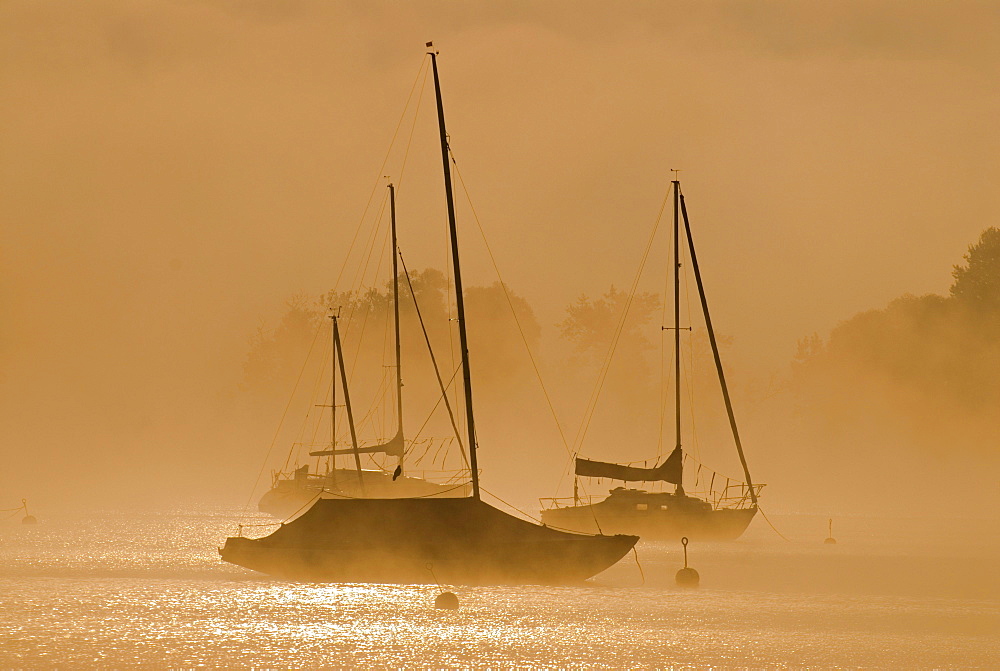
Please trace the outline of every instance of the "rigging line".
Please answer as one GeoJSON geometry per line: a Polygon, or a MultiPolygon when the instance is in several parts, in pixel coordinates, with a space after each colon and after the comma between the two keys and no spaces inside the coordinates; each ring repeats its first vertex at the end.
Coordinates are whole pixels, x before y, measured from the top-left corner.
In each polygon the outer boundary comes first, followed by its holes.
{"type": "MultiPolygon", "coordinates": [[[[689,399],[689,411],[691,423],[691,435],[696,456],[700,457],[700,446],[695,417],[695,403],[694,382],[695,376],[694,355],[695,339],[693,330],[689,331],[688,346],[689,362],[687,375],[685,381],[689,399]]],[[[684,285],[688,325],[693,326],[691,310],[690,289],[690,278],[685,264],[684,285]]],[[[690,255],[688,251],[686,257],[690,262],[690,255]]]]}
{"type": "MultiPolygon", "coordinates": [[[[324,488],[319,491],[318,496],[322,496],[323,499],[328,499],[371,500],[371,497],[358,497],[345,494],[339,491],[335,492],[324,488]],[[326,494],[326,496],[321,495],[326,494]]],[[[406,499],[441,498],[459,498],[457,497],[448,497],[442,496],[446,493],[460,489],[467,485],[463,483],[451,488],[423,495],[415,496],[407,496],[406,499]]]]}
{"type": "Polygon", "coordinates": [[[641,582],[640,586],[643,586],[645,583],[645,577],[644,572],[639,561],[638,555],[634,544],[631,549],[634,556],[637,567],[639,570],[642,582],[641,582]]]}
{"type": "MultiPolygon", "coordinates": [[[[424,97],[423,94],[430,71],[430,68],[424,69],[424,76],[422,80],[420,91],[417,97],[413,118],[406,146],[405,145],[404,154],[398,177],[397,177],[395,186],[398,192],[401,187],[409,152],[412,142],[413,135],[415,130],[421,104],[424,97]]],[[[429,61],[425,58],[424,63],[429,61]]]]}
{"type": "Polygon", "coordinates": [[[505,298],[514,320],[535,374],[538,380],[547,404],[557,428],[564,447],[567,453],[572,457],[572,452],[569,445],[549,394],[545,385],[536,360],[532,352],[508,291],[482,225],[456,161],[453,151],[449,147],[449,151],[455,171],[483,240],[493,267],[499,280],[505,298]]]}
{"type": "Polygon", "coordinates": [[[305,361],[302,366],[296,379],[292,392],[280,418],[278,426],[270,444],[265,454],[252,488],[247,500],[241,512],[240,520],[245,516],[247,508],[249,507],[261,478],[266,468],[268,460],[276,442],[293,399],[297,388],[305,371],[309,358],[318,338],[322,324],[321,322],[317,327],[305,361]]]}
{"type": "MultiPolygon", "coordinates": [[[[348,294],[351,298],[351,307],[343,334],[344,338],[348,338],[354,321],[354,314],[363,302],[365,283],[372,256],[373,256],[384,212],[388,199],[388,194],[385,195],[373,227],[371,237],[366,247],[367,251],[364,261],[359,267],[351,284],[348,294]]],[[[370,311],[370,304],[366,304],[369,311],[370,311]]],[[[376,268],[375,273],[377,277],[378,268],[376,268]]],[[[379,266],[381,261],[380,257],[379,266]]]]}
{"type": "Polygon", "coordinates": [[[669,261],[665,264],[663,297],[662,301],[660,339],[660,405],[659,430],[657,444],[657,464],[660,460],[663,452],[663,435],[665,422],[667,398],[666,371],[666,348],[665,343],[667,331],[661,327],[667,322],[667,298],[672,271],[669,261]]]}
{"type": "Polygon", "coordinates": [[[683,458],[690,461],[694,464],[706,470],[714,473],[729,480],[733,483],[739,484],[743,486],[748,486],[745,482],[739,478],[734,477],[730,477],[706,465],[696,458],[691,456],[688,452],[684,452],[683,458]]]}
{"type": "Polygon", "coordinates": [[[597,383],[593,392],[584,416],[584,420],[573,444],[578,452],[580,448],[590,424],[605,380],[614,354],[625,325],[627,315],[639,283],[643,269],[648,258],[660,222],[671,192],[672,185],[668,189],[655,221],[643,254],[615,332],[612,339],[607,356],[598,377],[597,383]]]}
{"type": "MultiPolygon", "coordinates": [[[[360,279],[356,284],[356,289],[352,284],[352,291],[347,295],[351,296],[350,303],[350,313],[347,319],[347,324],[344,333],[346,339],[354,322],[354,316],[361,305],[364,304],[364,313],[361,322],[361,332],[356,340],[357,344],[351,363],[351,367],[347,374],[348,384],[352,383],[354,374],[357,369],[357,362],[362,349],[364,336],[368,318],[372,311],[371,300],[371,291],[367,297],[369,300],[365,303],[362,291],[367,270],[375,247],[375,241],[380,226],[376,224],[369,248],[369,252],[363,267],[363,272],[360,279]]],[[[384,241],[374,273],[377,277],[384,256],[385,246],[384,241]]],[[[384,198],[377,222],[381,221],[387,201],[384,198]]],[[[336,383],[335,379],[331,378],[331,390],[336,383]]],[[[335,454],[331,457],[335,460],[335,454]]],[[[386,233],[388,237],[388,228],[386,233]]]]}
{"type": "MultiPolygon", "coordinates": [[[[355,422],[357,432],[360,432],[367,427],[370,427],[372,431],[376,436],[376,442],[381,442],[377,428],[374,416],[381,404],[374,402],[368,407],[365,415],[355,422]]],[[[383,375],[380,383],[374,395],[376,399],[381,395],[384,395],[384,390],[389,384],[387,376],[383,375]]]]}
{"type": "MultiPolygon", "coordinates": [[[[425,445],[423,452],[419,457],[411,457],[414,465],[422,464],[423,459],[426,457],[433,445],[433,439],[427,439],[420,444],[425,445]]],[[[418,446],[416,443],[411,443],[410,451],[406,453],[408,457],[418,446]]]]}
{"type": "MultiPolygon", "coordinates": [[[[333,353],[324,349],[324,353],[323,357],[310,400],[312,401],[307,409],[298,437],[299,443],[302,443],[311,414],[316,401],[320,400],[318,395],[320,386],[325,378],[325,369],[327,362],[327,356],[333,353]]],[[[314,444],[322,422],[322,415],[326,413],[320,413],[320,418],[317,419],[310,439],[314,444]]],[[[316,464],[317,470],[319,465],[319,458],[317,458],[316,464]]],[[[333,403],[332,392],[331,394],[331,404],[333,403]]],[[[322,401],[326,400],[325,393],[322,401]]],[[[285,468],[287,469],[287,460],[285,468]]],[[[334,438],[330,439],[335,442],[334,438]]]]}
{"type": "MultiPolygon", "coordinates": [[[[304,504],[299,508],[289,515],[285,520],[286,521],[297,515],[304,510],[308,508],[317,500],[322,496],[323,489],[321,488],[304,504]]],[[[284,520],[279,524],[284,525],[284,520]]],[[[245,524],[240,526],[246,526],[245,524]]]]}
{"type": "Polygon", "coordinates": [[[465,447],[460,437],[460,433],[457,426],[451,405],[447,398],[447,389],[443,384],[440,373],[430,341],[410,278],[406,264],[401,253],[399,253],[400,264],[403,266],[403,274],[405,278],[425,340],[438,383],[441,390],[451,423],[460,447],[460,451],[467,466],[471,469],[471,464],[465,452],[465,447]]]}
{"type": "MultiPolygon", "coordinates": [[[[324,349],[320,368],[317,373],[316,379],[310,399],[310,403],[298,435],[299,448],[304,442],[304,436],[312,414],[313,406],[324,404],[329,396],[332,405],[334,401],[333,390],[335,369],[331,368],[330,385],[324,387],[324,395],[321,400],[319,396],[320,387],[326,379],[325,369],[328,361],[332,362],[332,351],[324,349]]],[[[320,413],[314,424],[310,441],[310,445],[317,445],[317,436],[321,428],[325,413],[320,413]]],[[[338,436],[331,436],[331,449],[335,448],[338,436]]],[[[315,466],[318,472],[322,457],[316,457],[315,466]]],[[[335,459],[331,454],[331,459],[335,468],[335,459]]],[[[331,408],[331,414],[335,412],[335,408],[331,408]]],[[[287,469],[288,460],[286,460],[285,469],[287,469]]],[[[320,324],[326,321],[322,318],[320,324]]],[[[293,450],[297,446],[293,445],[293,450]]]]}
{"type": "Polygon", "coordinates": [[[772,524],[770,520],[764,512],[762,508],[757,504],[757,509],[768,524],[775,533],[780,537],[787,542],[793,542],[786,537],[772,524]]]}
{"type": "MultiPolygon", "coordinates": [[[[539,519],[529,514],[512,504],[499,497],[499,496],[481,487],[480,490],[522,515],[532,521],[543,526],[549,526],[551,525],[546,525],[539,519]]],[[[558,527],[549,527],[552,528],[560,528],[558,527]]]]}
{"type": "MultiPolygon", "coordinates": [[[[439,397],[414,436],[411,440],[411,446],[415,444],[417,440],[439,406],[442,401],[442,397],[439,397]]],[[[451,388],[461,368],[460,364],[453,373],[446,386],[446,388],[451,388]]]]}
{"type": "MultiPolygon", "coordinates": [[[[548,407],[557,428],[560,438],[570,460],[570,465],[572,466],[574,454],[570,447],[548,391],[546,387],[535,358],[532,352],[502,276],[495,258],[465,182],[457,164],[457,160],[449,143],[448,151],[457,176],[485,245],[493,267],[495,271],[526,351],[548,407]]],[[[585,496],[590,496],[585,484],[583,488],[585,496]]],[[[562,485],[562,476],[557,484],[557,489],[562,485]]],[[[595,513],[594,520],[600,530],[595,513]]],[[[566,473],[564,468],[563,477],[566,473]]]]}
{"type": "MultiPolygon", "coordinates": [[[[423,69],[424,75],[421,81],[420,91],[416,99],[416,103],[405,148],[402,162],[395,186],[398,192],[403,182],[403,178],[413,137],[420,108],[423,97],[423,93],[430,70],[430,68],[423,69]]],[[[372,239],[372,246],[368,258],[365,263],[365,271],[370,260],[371,254],[374,248],[374,242],[380,223],[383,219],[388,199],[388,193],[383,199],[382,204],[376,222],[377,222],[372,239]]],[[[353,376],[357,366],[357,361],[361,351],[361,342],[367,321],[368,312],[366,311],[364,320],[362,322],[362,336],[358,340],[358,347],[353,358],[351,370],[349,374],[349,381],[353,380],[353,376]]],[[[376,278],[384,257],[385,245],[383,245],[375,271],[376,278]]],[[[365,273],[362,273],[361,279],[358,285],[358,293],[360,294],[361,288],[364,284],[364,277],[365,273]]],[[[345,337],[349,331],[352,320],[348,320],[348,327],[345,331],[345,337]]],[[[388,157],[388,153],[386,159],[381,166],[384,170],[388,157]]],[[[397,133],[402,122],[402,117],[397,127],[397,133]]],[[[385,341],[383,344],[383,364],[384,360],[385,341]]],[[[417,82],[411,88],[411,97],[417,82]]],[[[388,333],[388,322],[387,320],[386,333],[386,338],[388,333]]],[[[428,62],[426,58],[422,65],[424,65],[428,62]]],[[[407,99],[407,109],[408,107],[410,98],[407,99]]],[[[361,421],[364,422],[368,415],[361,421]]],[[[394,133],[393,142],[396,136],[394,133]]],[[[384,391],[383,396],[388,392],[384,391]]],[[[404,107],[404,117],[406,111],[404,107]]],[[[393,250],[393,255],[397,250],[393,250]]],[[[370,456],[374,462],[374,457],[370,456]]],[[[374,286],[374,278],[372,281],[374,286]]]]}
{"type": "MultiPolygon", "coordinates": [[[[353,377],[357,370],[357,363],[361,353],[364,335],[369,316],[373,311],[371,301],[373,291],[378,292],[374,287],[375,279],[378,275],[384,259],[384,254],[390,235],[389,229],[387,226],[384,236],[385,236],[374,272],[372,282],[372,291],[369,291],[369,301],[368,301],[361,327],[361,333],[356,337],[357,346],[348,376],[348,383],[353,382],[353,377]]],[[[372,253],[374,250],[374,239],[373,241],[372,253]]],[[[348,332],[345,329],[345,338],[348,332]]],[[[348,329],[350,328],[350,324],[348,324],[348,329]]]]}
{"type": "Polygon", "coordinates": [[[372,189],[351,242],[345,255],[345,259],[334,285],[334,291],[338,288],[352,251],[363,226],[366,217],[377,190],[392,151],[396,138],[405,118],[418,81],[421,81],[421,73],[424,73],[424,80],[426,80],[427,62],[426,58],[421,61],[420,66],[395,129],[384,158],[379,169],[372,189]]]}
{"type": "MultiPolygon", "coordinates": [[[[389,349],[390,333],[394,332],[391,327],[393,323],[393,310],[391,292],[386,297],[386,313],[382,352],[381,357],[384,387],[379,398],[379,403],[382,410],[381,422],[380,426],[383,432],[386,430],[388,409],[388,404],[385,399],[389,392],[389,368],[395,371],[396,365],[393,348],[392,360],[393,364],[387,367],[386,362],[389,357],[389,349]]],[[[395,417],[397,410],[394,402],[392,406],[393,417],[395,417]]],[[[401,429],[401,417],[396,422],[401,429]]]]}
{"type": "MultiPolygon", "coordinates": [[[[568,532],[579,533],[574,530],[544,523],[541,519],[529,514],[517,507],[501,498],[497,495],[481,487],[480,490],[502,503],[526,518],[544,527],[568,532]]],[[[603,534],[595,514],[594,521],[598,528],[599,533],[603,534]]]]}
{"type": "Polygon", "coordinates": [[[680,209],[684,221],[685,233],[688,243],[694,276],[696,280],[707,332],[716,366],[719,381],[733,437],[749,490],[749,494],[754,506],[758,504],[757,495],[749,470],[739,433],[728,386],[726,382],[724,368],[722,364],[718,343],[713,327],[704,286],[700,272],[684,197],[680,192],[680,186],[678,181],[677,187],[680,198],[680,209]]]}
{"type": "MultiPolygon", "coordinates": [[[[450,245],[450,241],[446,235],[445,239],[446,271],[446,278],[445,301],[447,310],[448,326],[447,330],[449,342],[449,347],[448,351],[451,365],[456,367],[456,348],[454,328],[451,327],[454,318],[453,308],[454,306],[452,297],[453,293],[452,280],[452,261],[450,245]]],[[[460,401],[458,385],[454,386],[454,395],[452,400],[457,407],[460,401]]],[[[457,422],[462,423],[462,417],[459,417],[457,422]]]]}
{"type": "MultiPolygon", "coordinates": [[[[396,138],[405,118],[418,81],[426,82],[428,70],[428,58],[422,60],[397,124],[385,155],[379,169],[371,192],[361,215],[342,265],[334,284],[334,292],[338,289],[341,280],[351,257],[351,252],[363,227],[364,222],[371,205],[392,151],[396,138]]],[[[254,483],[253,488],[241,514],[245,514],[246,508],[248,508],[274,446],[297,389],[322,326],[321,321],[317,328],[304,364],[300,371],[291,395],[279,421],[279,425],[265,455],[264,461],[254,483]]],[[[286,462],[286,468],[294,447],[294,443],[286,462]]]]}

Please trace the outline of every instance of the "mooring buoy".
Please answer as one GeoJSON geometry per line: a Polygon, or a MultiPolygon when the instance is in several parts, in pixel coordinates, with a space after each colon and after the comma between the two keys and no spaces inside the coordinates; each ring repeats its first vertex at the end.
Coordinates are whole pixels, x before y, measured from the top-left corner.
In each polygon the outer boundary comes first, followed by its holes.
{"type": "Polygon", "coordinates": [[[687,537],[682,537],[681,542],[684,549],[684,567],[677,572],[675,579],[678,585],[684,587],[697,587],[700,581],[700,577],[698,573],[695,569],[688,566],[687,547],[689,541],[687,537]]]}
{"type": "Polygon", "coordinates": [[[435,608],[442,609],[455,610],[459,610],[459,601],[457,596],[451,592],[442,592],[435,598],[435,608]]]}
{"type": "MultiPolygon", "coordinates": [[[[435,597],[434,607],[438,609],[459,610],[459,601],[457,596],[453,592],[443,591],[435,597]]],[[[439,589],[444,589],[433,570],[433,564],[428,562],[425,566],[433,578],[439,589]]]]}
{"type": "Polygon", "coordinates": [[[837,543],[836,539],[832,535],[832,517],[828,521],[829,536],[824,540],[824,544],[832,545],[837,543]]]}
{"type": "Polygon", "coordinates": [[[22,499],[22,507],[25,513],[25,517],[21,519],[22,524],[32,525],[37,523],[37,519],[33,516],[28,513],[28,507],[27,509],[26,499],[22,499]]]}

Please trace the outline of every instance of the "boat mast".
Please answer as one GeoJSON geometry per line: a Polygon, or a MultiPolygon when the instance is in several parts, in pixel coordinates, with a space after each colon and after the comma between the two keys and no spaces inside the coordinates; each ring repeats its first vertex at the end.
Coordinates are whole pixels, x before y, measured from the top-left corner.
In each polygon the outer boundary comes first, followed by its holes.
{"type": "MultiPolygon", "coordinates": [[[[680,269],[679,246],[679,180],[673,180],[674,197],[673,204],[673,213],[674,217],[673,228],[674,270],[674,315],[675,383],[675,418],[676,438],[675,451],[682,450],[681,431],[681,389],[679,303],[679,273],[680,269]]],[[[676,487],[676,494],[685,495],[682,482],[683,464],[682,458],[679,465],[680,473],[676,487]]]]}
{"type": "MultiPolygon", "coordinates": [[[[471,379],[463,294],[454,203],[451,178],[448,141],[435,50],[428,51],[432,61],[442,156],[454,275],[458,326],[459,330],[468,433],[468,439],[473,496],[474,500],[480,500],[476,439],[474,422],[471,379]]],[[[428,42],[426,46],[432,48],[432,43],[428,42]]]]}
{"type": "MultiPolygon", "coordinates": [[[[338,318],[336,314],[331,317],[333,324],[333,333],[334,345],[340,370],[340,375],[343,387],[344,393],[347,416],[351,435],[352,445],[359,485],[363,494],[365,489],[363,478],[357,439],[351,404],[349,396],[348,383],[343,358],[342,347],[339,332],[338,318]]],[[[336,381],[333,382],[335,387],[336,381]]]]}
{"type": "MultiPolygon", "coordinates": [[[[709,310],[702,280],[697,260],[684,198],[681,194],[680,201],[692,264],[714,358],[733,435],[748,487],[750,496],[753,506],[757,507],[757,495],[751,477],[742,446],[722,365],[718,346],[710,316],[709,310]]],[[[679,182],[674,183],[679,193],[679,182]]]]}
{"type": "MultiPolygon", "coordinates": [[[[394,316],[395,348],[397,419],[398,425],[397,436],[402,444],[403,425],[402,420],[402,386],[401,363],[400,325],[399,312],[398,271],[398,254],[395,205],[395,189],[393,184],[389,183],[391,226],[391,239],[393,259],[393,294],[394,316]]],[[[404,456],[401,450],[399,457],[398,466],[401,472],[404,456]]]]}
{"type": "Polygon", "coordinates": [[[331,431],[331,446],[330,467],[329,469],[332,483],[336,483],[336,383],[336,373],[337,331],[335,323],[336,317],[331,315],[333,322],[331,341],[331,431]]]}

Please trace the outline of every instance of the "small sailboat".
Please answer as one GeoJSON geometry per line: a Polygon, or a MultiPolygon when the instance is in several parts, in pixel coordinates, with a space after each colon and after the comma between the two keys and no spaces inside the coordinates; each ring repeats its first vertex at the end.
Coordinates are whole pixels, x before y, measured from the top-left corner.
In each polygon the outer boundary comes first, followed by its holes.
{"type": "MultiPolygon", "coordinates": [[[[398,248],[395,209],[395,186],[389,183],[391,247],[394,251],[392,266],[392,293],[395,361],[395,398],[397,427],[394,435],[387,441],[361,446],[357,444],[353,420],[350,424],[353,440],[351,448],[338,448],[337,435],[336,372],[340,356],[340,371],[344,374],[337,316],[331,316],[332,330],[332,374],[330,414],[330,443],[327,449],[310,451],[309,456],[326,458],[326,469],[321,472],[311,472],[308,464],[295,468],[289,476],[279,472],[274,475],[271,488],[258,501],[258,509],[284,520],[307,509],[318,497],[334,497],[410,498],[419,497],[468,497],[470,492],[469,483],[459,482],[438,483],[404,473],[405,444],[403,430],[403,393],[400,327],[398,248]],[[361,468],[359,454],[380,454],[397,459],[394,470],[361,468]],[[355,455],[356,469],[337,467],[336,457],[355,455]]],[[[346,378],[343,384],[347,395],[346,378]]]]}
{"type": "Polygon", "coordinates": [[[573,497],[543,499],[542,522],[552,527],[577,531],[636,534],[648,539],[674,539],[685,537],[700,540],[730,540],[738,538],[750,524],[758,509],[758,496],[763,486],[752,481],[739,433],[702,282],[686,207],[679,180],[670,183],[673,191],[674,309],[674,325],[660,328],[674,332],[674,381],[675,447],[663,462],[651,468],[585,459],[577,455],[574,459],[575,478],[580,477],[623,481],[624,485],[611,490],[606,498],[580,497],[576,478],[573,497]],[[698,467],[699,482],[708,481],[707,491],[699,495],[690,495],[684,490],[685,458],[681,429],[680,286],[679,221],[682,216],[693,271],[730,426],[745,479],[741,482],[711,472],[710,478],[698,467]],[[674,491],[652,491],[627,487],[633,482],[674,484],[674,491]]]}
{"type": "MultiPolygon", "coordinates": [[[[510,584],[575,582],[592,577],[620,560],[639,539],[632,535],[603,535],[560,531],[517,518],[483,502],[480,491],[472,385],[448,143],[435,50],[429,50],[433,71],[454,280],[471,480],[471,496],[456,498],[422,497],[389,498],[365,497],[318,498],[307,511],[264,538],[252,539],[240,536],[228,538],[220,553],[223,560],[278,577],[312,581],[355,582],[426,583],[435,580],[455,584],[505,583],[510,584]]],[[[352,453],[359,455],[356,438],[352,436],[352,453]]],[[[340,366],[346,402],[346,379],[340,366]]],[[[335,341],[340,338],[334,319],[335,341]]],[[[358,486],[363,488],[364,480],[358,477],[358,486]]],[[[356,476],[361,472],[356,460],[356,476]]]]}

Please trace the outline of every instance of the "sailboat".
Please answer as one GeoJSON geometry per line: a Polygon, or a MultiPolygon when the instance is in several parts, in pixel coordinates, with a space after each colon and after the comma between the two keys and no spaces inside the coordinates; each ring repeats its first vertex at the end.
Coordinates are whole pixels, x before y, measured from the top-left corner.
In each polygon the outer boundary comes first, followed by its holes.
{"type": "MultiPolygon", "coordinates": [[[[307,509],[318,497],[344,497],[402,498],[425,497],[467,497],[471,491],[467,482],[438,483],[404,474],[405,444],[403,430],[403,393],[400,327],[398,249],[396,223],[395,188],[390,182],[389,187],[391,246],[393,250],[392,275],[392,292],[395,363],[395,397],[397,426],[395,434],[387,441],[369,445],[338,449],[337,437],[336,386],[337,357],[342,358],[337,315],[332,315],[332,392],[330,420],[331,433],[329,448],[308,452],[311,457],[327,458],[324,472],[310,472],[308,464],[295,468],[289,477],[279,471],[273,476],[271,488],[258,501],[259,510],[284,520],[307,509]],[[396,459],[395,470],[361,468],[359,454],[382,454],[396,459]],[[356,455],[356,470],[337,467],[336,456],[356,455]]],[[[340,367],[342,374],[344,369],[341,361],[340,367]]]]}
{"type": "MultiPolygon", "coordinates": [[[[417,497],[395,498],[319,498],[304,514],[280,526],[273,534],[256,540],[240,536],[228,538],[220,553],[223,560],[277,577],[309,581],[354,582],[486,584],[566,583],[586,580],[614,564],[636,545],[637,536],[589,534],[560,531],[515,517],[484,502],[480,490],[472,385],[448,141],[435,50],[429,50],[433,72],[453,269],[471,480],[471,496],[456,498],[417,497]]],[[[352,449],[357,459],[356,438],[352,438],[352,449]]]]}
{"type": "Polygon", "coordinates": [[[758,497],[764,484],[753,484],[740,437],[713,327],[693,241],[687,210],[679,180],[671,181],[673,194],[674,306],[674,322],[672,327],[662,326],[661,330],[672,330],[674,335],[674,381],[675,447],[663,462],[651,468],[592,460],[574,456],[574,497],[543,499],[542,522],[555,528],[592,532],[637,534],[648,539],[675,540],[682,537],[704,540],[734,540],[745,531],[758,510],[758,497]],[[679,221],[681,217],[697,288],[731,430],[745,479],[741,482],[712,473],[710,479],[698,472],[700,482],[709,479],[707,492],[700,496],[688,494],[684,488],[685,458],[681,430],[680,287],[679,221]],[[623,481],[623,486],[612,489],[605,499],[579,496],[578,481],[580,477],[623,481]],[[674,491],[652,491],[627,487],[632,482],[674,484],[674,491]]]}

